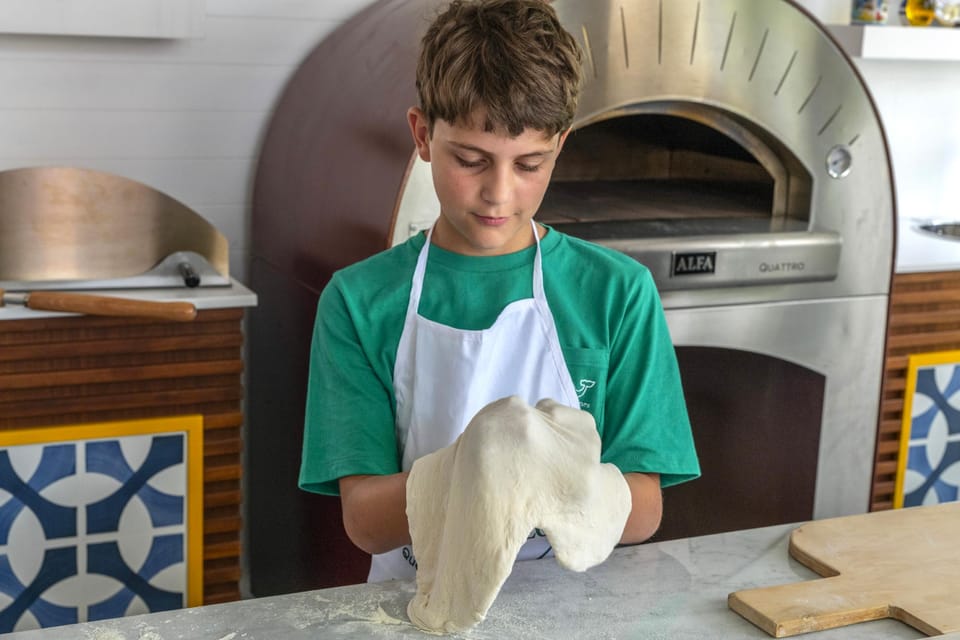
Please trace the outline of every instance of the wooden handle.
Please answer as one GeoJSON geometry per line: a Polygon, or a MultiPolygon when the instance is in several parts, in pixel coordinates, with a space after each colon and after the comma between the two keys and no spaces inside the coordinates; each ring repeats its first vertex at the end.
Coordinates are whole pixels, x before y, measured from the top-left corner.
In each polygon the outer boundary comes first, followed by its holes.
{"type": "Polygon", "coordinates": [[[92,315],[142,317],[176,321],[192,321],[197,316],[197,311],[193,303],[176,301],[165,302],[151,301],[77,293],[52,291],[34,291],[27,296],[25,304],[29,309],[80,313],[92,315]]]}
{"type": "Polygon", "coordinates": [[[728,595],[728,606],[733,610],[774,637],[778,638],[839,627],[855,623],[894,617],[888,593],[883,592],[882,585],[868,584],[842,575],[816,580],[734,592],[728,595]]]}

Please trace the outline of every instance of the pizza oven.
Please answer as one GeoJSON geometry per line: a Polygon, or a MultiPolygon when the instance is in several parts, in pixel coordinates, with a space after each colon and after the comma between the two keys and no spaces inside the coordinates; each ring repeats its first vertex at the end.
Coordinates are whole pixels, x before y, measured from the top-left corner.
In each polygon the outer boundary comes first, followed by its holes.
{"type": "MultiPolygon", "coordinates": [[[[789,1],[711,0],[645,0],[599,1],[556,0],[557,13],[585,50],[586,80],[580,108],[537,219],[560,230],[621,251],[648,266],[658,285],[677,352],[704,478],[666,491],[662,539],[857,513],[868,508],[878,409],[887,306],[893,263],[894,195],[888,151],[878,112],[856,68],[812,16],[789,1]]],[[[251,509],[289,494],[296,473],[279,478],[267,459],[280,453],[277,431],[288,432],[285,457],[297,456],[310,329],[317,295],[334,270],[427,229],[439,213],[428,166],[416,156],[402,116],[414,101],[413,74],[418,37],[442,1],[381,1],[372,5],[323,42],[304,63],[287,88],[265,141],[254,196],[254,289],[277,292],[278,304],[263,303],[255,314],[267,328],[283,324],[298,336],[287,353],[253,346],[250,369],[254,399],[284,382],[284,420],[257,419],[257,407],[250,407],[251,509]],[[254,459],[258,441],[271,450],[254,459]]],[[[281,554],[327,575],[346,575],[337,558],[320,556],[316,544],[337,545],[338,506],[320,497],[294,495],[285,504],[296,513],[294,530],[310,531],[322,518],[324,532],[311,531],[302,545],[289,545],[290,529],[251,531],[253,589],[258,589],[257,548],[281,537],[289,541],[281,554]]],[[[272,590],[263,571],[263,594],[272,590]]]]}

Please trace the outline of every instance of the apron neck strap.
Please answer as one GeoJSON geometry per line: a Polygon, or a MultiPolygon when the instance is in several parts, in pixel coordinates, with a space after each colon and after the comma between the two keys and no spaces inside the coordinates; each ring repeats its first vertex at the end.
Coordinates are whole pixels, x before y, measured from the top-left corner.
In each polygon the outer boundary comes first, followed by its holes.
{"type": "MultiPolygon", "coordinates": [[[[436,223],[428,229],[425,243],[419,254],[413,277],[408,307],[408,313],[417,313],[419,306],[432,236],[436,223]]],[[[533,297],[539,301],[545,300],[543,285],[543,280],[540,238],[536,222],[531,218],[531,227],[536,246],[533,273],[533,297]]]]}

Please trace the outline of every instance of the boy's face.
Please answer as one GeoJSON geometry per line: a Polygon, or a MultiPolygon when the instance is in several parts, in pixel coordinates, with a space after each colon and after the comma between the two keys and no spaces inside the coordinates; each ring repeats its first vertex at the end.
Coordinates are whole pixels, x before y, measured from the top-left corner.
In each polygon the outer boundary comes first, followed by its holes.
{"type": "MultiPolygon", "coordinates": [[[[420,158],[431,163],[434,186],[442,208],[433,235],[433,242],[444,249],[466,255],[482,256],[501,255],[521,250],[534,243],[530,221],[539,208],[567,132],[549,137],[537,130],[526,130],[515,138],[501,131],[487,132],[479,125],[457,125],[441,120],[435,122],[431,136],[427,120],[418,108],[408,111],[408,118],[420,158]]],[[[471,122],[482,123],[483,117],[474,117],[471,122]]]]}

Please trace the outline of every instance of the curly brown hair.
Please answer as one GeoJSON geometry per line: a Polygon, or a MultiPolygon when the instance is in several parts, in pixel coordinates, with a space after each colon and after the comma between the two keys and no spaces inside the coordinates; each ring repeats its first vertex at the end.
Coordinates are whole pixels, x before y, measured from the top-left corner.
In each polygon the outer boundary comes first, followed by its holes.
{"type": "Polygon", "coordinates": [[[576,111],[582,78],[582,53],[574,38],[562,27],[552,6],[544,0],[454,0],[431,24],[422,41],[416,76],[416,85],[421,107],[431,128],[438,119],[454,124],[474,124],[468,121],[476,114],[483,114],[485,131],[504,129],[512,136],[519,136],[527,127],[553,135],[570,128],[576,111]]]}

